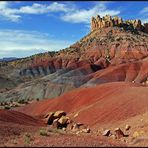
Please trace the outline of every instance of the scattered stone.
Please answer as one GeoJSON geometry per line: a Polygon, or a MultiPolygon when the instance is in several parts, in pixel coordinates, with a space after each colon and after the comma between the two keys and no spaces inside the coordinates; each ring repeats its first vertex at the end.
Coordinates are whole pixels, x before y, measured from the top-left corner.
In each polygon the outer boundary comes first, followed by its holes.
{"type": "Polygon", "coordinates": [[[58,111],[54,112],[51,112],[45,115],[43,120],[44,120],[46,124],[50,124],[52,128],[63,129],[61,130],[66,131],[77,132],[77,134],[82,132],[86,133],[90,133],[91,132],[90,127],[89,129],[87,125],[86,127],[83,123],[77,123],[73,122],[70,118],[66,116],[66,112],[62,111],[58,111]]]}
{"type": "Polygon", "coordinates": [[[52,125],[54,118],[55,120],[54,116],[54,112],[51,112],[47,114],[44,116],[44,121],[45,123],[50,125],[51,123],[52,125]]]}
{"type": "Polygon", "coordinates": [[[126,142],[126,139],[122,138],[121,140],[122,142],[126,142]]]}
{"type": "Polygon", "coordinates": [[[67,123],[67,122],[69,119],[69,117],[63,116],[57,121],[62,125],[68,124],[67,123]]]}
{"type": "Polygon", "coordinates": [[[77,130],[76,135],[80,134],[80,131],[78,131],[77,130]]]}
{"type": "Polygon", "coordinates": [[[103,131],[102,135],[105,136],[109,136],[110,134],[110,130],[109,129],[105,129],[107,130],[103,131]]]}
{"type": "Polygon", "coordinates": [[[59,118],[63,116],[66,116],[66,112],[62,111],[56,111],[54,114],[55,119],[56,118],[59,118]]]}
{"type": "Polygon", "coordinates": [[[77,131],[79,128],[79,126],[75,123],[72,127],[72,131],[77,131]]]}
{"type": "Polygon", "coordinates": [[[113,134],[112,133],[111,138],[116,139],[118,138],[113,134]]]}
{"type": "Polygon", "coordinates": [[[120,138],[125,136],[123,132],[120,128],[117,128],[113,131],[115,131],[115,134],[117,138],[120,138]]]}
{"type": "Polygon", "coordinates": [[[79,126],[85,125],[82,123],[77,123],[78,127],[79,126]]]}
{"type": "Polygon", "coordinates": [[[52,124],[53,129],[54,128],[58,128],[59,126],[59,124],[58,119],[55,119],[52,124]]]}
{"type": "Polygon", "coordinates": [[[70,130],[70,132],[73,128],[73,124],[71,123],[67,125],[67,130],[70,130]]]}
{"type": "Polygon", "coordinates": [[[64,128],[62,128],[63,131],[67,131],[66,130],[65,126],[64,128]]]}
{"type": "Polygon", "coordinates": [[[82,129],[82,132],[86,133],[90,133],[90,129],[88,128],[84,129],[82,129]]]}
{"type": "Polygon", "coordinates": [[[67,124],[71,124],[73,121],[69,119],[68,118],[67,124]]]}
{"type": "Polygon", "coordinates": [[[42,117],[45,118],[46,118],[52,114],[54,114],[54,112],[51,112],[46,114],[42,117]]]}
{"type": "Polygon", "coordinates": [[[131,127],[128,125],[126,125],[125,128],[125,130],[129,130],[131,127]]]}

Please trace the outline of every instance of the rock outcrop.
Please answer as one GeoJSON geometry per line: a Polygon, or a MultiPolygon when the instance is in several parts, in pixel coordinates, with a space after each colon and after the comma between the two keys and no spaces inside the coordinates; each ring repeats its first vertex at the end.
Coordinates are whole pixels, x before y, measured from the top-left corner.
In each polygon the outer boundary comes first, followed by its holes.
{"type": "Polygon", "coordinates": [[[136,29],[140,31],[142,31],[148,33],[148,23],[147,23],[143,25],[142,26],[141,20],[129,20],[123,21],[123,19],[117,16],[113,17],[113,18],[109,15],[107,15],[101,18],[98,14],[95,19],[95,17],[92,17],[91,24],[91,31],[98,30],[96,29],[103,28],[116,26],[121,27],[125,27],[131,29],[136,29]]]}

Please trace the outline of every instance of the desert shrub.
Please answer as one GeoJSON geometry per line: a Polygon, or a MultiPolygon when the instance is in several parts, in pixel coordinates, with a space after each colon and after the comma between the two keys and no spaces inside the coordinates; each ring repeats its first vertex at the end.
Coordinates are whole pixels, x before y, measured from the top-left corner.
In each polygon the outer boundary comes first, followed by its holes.
{"type": "Polygon", "coordinates": [[[28,133],[27,132],[24,136],[24,143],[26,144],[30,144],[30,143],[32,139],[31,140],[31,135],[28,133]]]}
{"type": "Polygon", "coordinates": [[[40,129],[39,134],[42,136],[48,136],[48,134],[46,130],[44,129],[40,129]]]}
{"type": "Polygon", "coordinates": [[[36,101],[39,101],[39,98],[37,98],[36,101]]]}
{"type": "Polygon", "coordinates": [[[23,99],[21,100],[19,100],[18,103],[22,104],[26,104],[28,102],[23,99]]]}
{"type": "Polygon", "coordinates": [[[11,107],[7,105],[5,105],[4,108],[5,109],[9,110],[11,107]]]}

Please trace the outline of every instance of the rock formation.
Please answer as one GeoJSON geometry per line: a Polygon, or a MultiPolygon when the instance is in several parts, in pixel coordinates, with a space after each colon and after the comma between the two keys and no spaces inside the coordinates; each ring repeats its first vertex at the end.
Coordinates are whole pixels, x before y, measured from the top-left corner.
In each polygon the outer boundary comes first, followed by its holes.
{"type": "Polygon", "coordinates": [[[113,18],[109,15],[104,16],[101,18],[98,14],[95,19],[95,17],[92,17],[91,24],[91,31],[98,30],[96,29],[103,28],[116,26],[121,27],[126,27],[136,29],[140,31],[142,31],[148,33],[148,23],[147,23],[143,25],[142,26],[141,20],[129,20],[123,21],[123,19],[117,16],[113,17],[113,18]]]}

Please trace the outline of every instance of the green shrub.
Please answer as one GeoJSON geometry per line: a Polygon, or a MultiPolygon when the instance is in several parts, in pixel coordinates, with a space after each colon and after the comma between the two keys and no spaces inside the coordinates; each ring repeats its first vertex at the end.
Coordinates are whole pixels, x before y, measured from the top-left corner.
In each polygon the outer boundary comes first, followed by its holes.
{"type": "Polygon", "coordinates": [[[42,136],[48,136],[48,134],[46,130],[44,129],[40,129],[39,134],[42,136]]]}
{"type": "Polygon", "coordinates": [[[5,108],[3,109],[5,109],[9,110],[11,107],[7,105],[3,107],[5,108]]]}
{"type": "Polygon", "coordinates": [[[26,144],[30,144],[31,140],[31,135],[28,133],[27,132],[24,136],[24,143],[26,144]]]}
{"type": "Polygon", "coordinates": [[[36,101],[39,101],[39,98],[37,98],[36,101]]]}
{"type": "Polygon", "coordinates": [[[27,104],[28,102],[26,100],[22,99],[23,100],[19,100],[18,103],[23,104],[27,104]]]}

